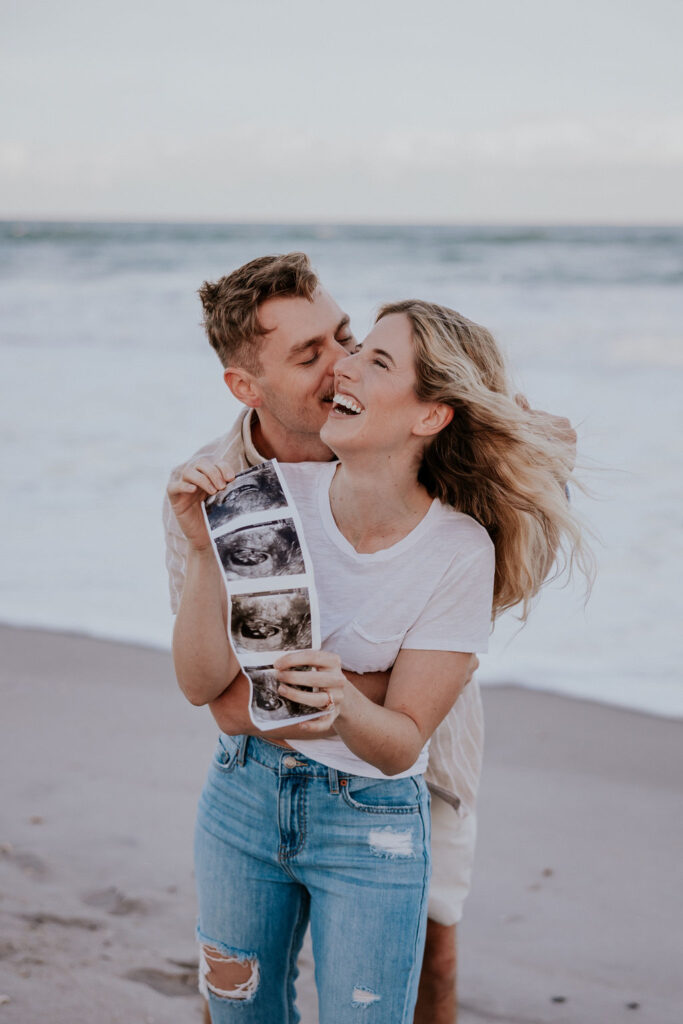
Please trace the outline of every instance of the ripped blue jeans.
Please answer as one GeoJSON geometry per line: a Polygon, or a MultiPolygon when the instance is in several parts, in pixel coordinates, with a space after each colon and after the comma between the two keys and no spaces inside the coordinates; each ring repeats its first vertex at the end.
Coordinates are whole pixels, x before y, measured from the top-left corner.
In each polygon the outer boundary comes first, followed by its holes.
{"type": "Polygon", "coordinates": [[[296,960],[310,918],[321,1024],[408,1024],[412,1022],[424,945],[430,865],[429,848],[429,796],[422,776],[393,780],[377,780],[340,773],[302,755],[255,737],[232,737],[222,734],[199,802],[195,846],[195,866],[199,901],[200,987],[209,1000],[213,1024],[295,1024],[301,1019],[295,1007],[296,960]]]}

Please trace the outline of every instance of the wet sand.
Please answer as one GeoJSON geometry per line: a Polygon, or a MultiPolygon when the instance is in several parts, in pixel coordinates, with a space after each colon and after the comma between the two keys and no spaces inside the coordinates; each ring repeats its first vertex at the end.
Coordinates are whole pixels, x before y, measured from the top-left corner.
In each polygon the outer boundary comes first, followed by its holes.
{"type": "MultiPolygon", "coordinates": [[[[200,1024],[202,1004],[195,990],[194,896],[191,864],[194,809],[217,731],[205,709],[193,709],[178,692],[167,653],[73,636],[0,627],[0,774],[3,794],[0,840],[0,1024],[200,1024]]],[[[487,738],[475,880],[460,932],[460,1024],[617,1024],[679,1024],[682,1018],[680,973],[683,812],[683,727],[681,723],[511,687],[491,687],[484,690],[487,738]]],[[[309,958],[298,983],[303,1024],[317,1022],[309,958]]]]}

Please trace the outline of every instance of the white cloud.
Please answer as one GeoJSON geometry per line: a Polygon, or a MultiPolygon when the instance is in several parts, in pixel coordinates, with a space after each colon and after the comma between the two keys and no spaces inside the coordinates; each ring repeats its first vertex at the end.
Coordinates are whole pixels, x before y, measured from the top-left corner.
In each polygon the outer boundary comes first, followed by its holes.
{"type": "Polygon", "coordinates": [[[10,177],[19,175],[23,173],[29,162],[29,156],[28,147],[24,144],[17,142],[7,142],[5,143],[0,143],[0,175],[10,177]]]}
{"type": "Polygon", "coordinates": [[[0,189],[6,198],[3,215],[127,216],[302,217],[482,217],[496,209],[495,195],[505,192],[511,203],[506,216],[553,218],[547,204],[554,189],[558,199],[557,220],[573,209],[572,217],[600,219],[599,204],[607,189],[622,205],[606,208],[608,219],[661,219],[669,203],[673,216],[682,216],[678,191],[668,184],[683,168],[683,116],[624,118],[526,119],[496,127],[455,131],[387,131],[353,136],[349,133],[318,134],[277,127],[267,132],[243,125],[211,136],[189,138],[171,134],[133,137],[116,144],[58,146],[13,140],[0,148],[0,189]],[[662,194],[651,196],[659,175],[664,184],[662,194]],[[522,182],[525,177],[535,183],[525,196],[522,182]]]}

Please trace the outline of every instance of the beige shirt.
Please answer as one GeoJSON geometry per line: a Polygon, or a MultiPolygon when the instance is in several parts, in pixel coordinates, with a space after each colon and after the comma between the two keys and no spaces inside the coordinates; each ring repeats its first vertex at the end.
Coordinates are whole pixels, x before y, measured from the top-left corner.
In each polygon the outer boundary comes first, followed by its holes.
{"type": "MultiPolygon", "coordinates": [[[[464,689],[456,703],[432,737],[429,753],[429,762],[425,777],[432,791],[456,807],[459,815],[464,817],[474,808],[480,774],[483,748],[483,713],[479,686],[475,678],[464,689]]],[[[236,472],[265,461],[255,447],[251,435],[252,410],[246,410],[228,433],[214,440],[197,451],[192,458],[206,456],[212,459],[229,461],[236,472]]],[[[169,578],[171,606],[173,613],[177,613],[184,583],[187,557],[187,542],[165,495],[163,510],[163,517],[166,539],[166,562],[169,578]]]]}

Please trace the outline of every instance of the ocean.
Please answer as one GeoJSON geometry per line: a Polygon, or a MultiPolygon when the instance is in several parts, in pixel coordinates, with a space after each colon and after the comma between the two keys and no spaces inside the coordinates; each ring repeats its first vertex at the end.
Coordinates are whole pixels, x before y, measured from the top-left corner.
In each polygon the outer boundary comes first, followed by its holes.
{"type": "Polygon", "coordinates": [[[4,550],[0,587],[0,620],[168,647],[172,620],[168,606],[160,510],[167,473],[205,441],[227,430],[239,410],[223,383],[219,365],[200,328],[199,286],[261,253],[307,251],[326,286],[350,315],[358,338],[367,332],[380,302],[412,296],[444,302],[492,329],[509,358],[516,381],[534,406],[569,416],[578,429],[581,476],[592,496],[574,490],[572,498],[594,535],[599,574],[587,604],[580,582],[547,586],[523,629],[511,613],[499,620],[479,674],[483,682],[514,683],[669,716],[683,716],[682,588],[683,336],[683,228],[132,224],[0,222],[1,373],[0,448],[5,483],[0,520],[4,550]]]}

